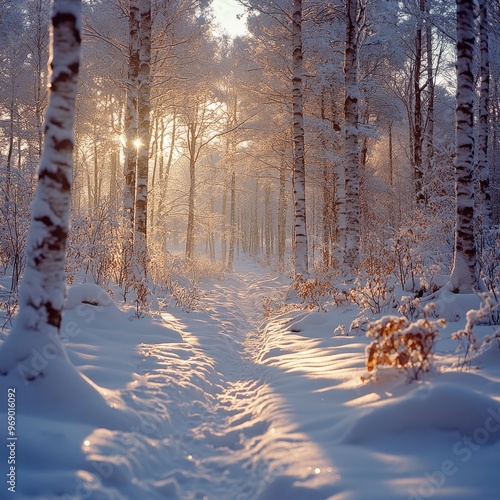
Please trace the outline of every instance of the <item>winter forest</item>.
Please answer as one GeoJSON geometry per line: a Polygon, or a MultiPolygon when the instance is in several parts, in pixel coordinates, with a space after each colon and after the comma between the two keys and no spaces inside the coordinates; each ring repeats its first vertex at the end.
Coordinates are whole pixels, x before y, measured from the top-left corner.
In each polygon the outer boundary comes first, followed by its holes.
{"type": "Polygon", "coordinates": [[[40,499],[331,500],[499,499],[500,445],[500,3],[491,0],[0,0],[0,442],[0,498],[40,499]]]}

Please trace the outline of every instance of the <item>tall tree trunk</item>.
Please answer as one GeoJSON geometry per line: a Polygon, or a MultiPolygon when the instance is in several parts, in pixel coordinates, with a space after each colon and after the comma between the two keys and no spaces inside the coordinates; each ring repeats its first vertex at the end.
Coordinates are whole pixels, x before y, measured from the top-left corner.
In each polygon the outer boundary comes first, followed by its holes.
{"type": "Polygon", "coordinates": [[[34,6],[34,17],[33,21],[34,35],[33,40],[34,42],[33,49],[35,72],[35,84],[34,88],[35,106],[35,116],[37,128],[37,140],[36,144],[37,160],[41,157],[43,142],[43,112],[45,108],[45,103],[47,83],[46,81],[47,59],[48,45],[47,41],[48,35],[48,21],[50,17],[50,5],[48,1],[44,0],[39,0],[34,6]]]}
{"type": "Polygon", "coordinates": [[[478,275],[474,226],[474,178],[473,173],[474,151],[474,104],[475,100],[473,66],[474,46],[475,42],[474,19],[474,0],[456,0],[457,8],[456,14],[457,32],[457,83],[456,106],[456,148],[455,171],[456,217],[454,254],[453,268],[448,286],[454,293],[471,293],[478,289],[479,282],[478,275]]]}
{"type": "Polygon", "coordinates": [[[392,121],[389,125],[388,130],[388,149],[389,149],[388,153],[389,175],[388,173],[389,179],[389,185],[392,189],[393,188],[394,178],[394,161],[393,144],[392,121]]]}
{"type": "Polygon", "coordinates": [[[492,214],[491,198],[489,186],[490,177],[489,170],[488,154],[489,138],[489,95],[490,79],[489,56],[489,42],[488,9],[487,0],[480,0],[480,68],[481,82],[479,102],[479,119],[477,139],[478,140],[477,163],[479,182],[480,206],[480,211],[482,222],[482,228],[487,229],[491,226],[492,214]]]}
{"type": "Polygon", "coordinates": [[[293,5],[292,25],[293,37],[293,101],[292,105],[293,111],[293,161],[294,165],[293,180],[295,210],[294,231],[294,274],[308,277],[308,249],[306,215],[305,190],[304,132],[303,121],[303,88],[302,83],[303,65],[302,42],[302,0],[294,0],[293,5]]]}
{"type": "Polygon", "coordinates": [[[43,153],[40,163],[37,190],[32,209],[32,214],[28,237],[26,269],[22,280],[19,301],[20,311],[12,331],[0,349],[0,373],[5,375],[17,364],[18,373],[28,381],[37,378],[42,372],[32,357],[50,348],[51,359],[57,356],[65,357],[64,349],[59,340],[59,334],[66,291],[65,276],[65,259],[70,207],[74,141],[73,130],[80,55],[81,0],[55,0],[52,13],[53,45],[51,65],[52,69],[49,103],[45,119],[45,135],[43,153]]]}
{"type": "MultiPolygon", "coordinates": [[[[163,166],[163,154],[160,159],[160,181],[160,197],[158,209],[158,216],[159,220],[164,221],[165,199],[167,195],[171,169],[173,161],[173,155],[175,146],[177,127],[177,111],[175,107],[174,110],[172,120],[172,130],[168,157],[164,169],[163,166]]],[[[164,134],[163,132],[161,140],[161,145],[163,145],[163,138],[164,134]]],[[[163,241],[166,241],[166,237],[163,237],[163,241]]],[[[163,146],[159,149],[163,150],[163,146]]],[[[164,127],[161,129],[164,131],[164,127]]]]}
{"type": "Polygon", "coordinates": [[[232,165],[231,170],[230,197],[230,224],[229,247],[227,264],[227,268],[232,272],[234,261],[236,241],[236,170],[235,165],[232,165]]]}
{"type": "Polygon", "coordinates": [[[285,261],[286,239],[286,163],[284,159],[281,159],[279,174],[279,194],[277,218],[278,218],[277,225],[278,223],[277,234],[277,245],[278,261],[281,267],[285,261]]]}
{"type": "Polygon", "coordinates": [[[139,21],[140,17],[139,4],[139,0],[130,0],[129,13],[129,49],[128,72],[126,104],[126,110],[124,122],[126,139],[125,154],[125,162],[124,175],[125,179],[123,204],[124,206],[124,214],[128,228],[125,238],[133,241],[135,210],[136,176],[137,164],[137,93],[139,70],[139,21]]]}
{"type": "Polygon", "coordinates": [[[331,167],[325,158],[323,166],[322,179],[323,184],[322,189],[323,200],[322,211],[322,216],[321,220],[322,224],[322,257],[323,269],[326,271],[330,269],[332,260],[331,256],[332,230],[335,223],[335,215],[333,203],[334,197],[334,193],[331,191],[335,188],[331,173],[331,167]]]}
{"type": "Polygon", "coordinates": [[[265,252],[265,256],[266,264],[270,263],[272,251],[272,224],[271,201],[271,188],[268,182],[264,189],[264,234],[265,252]]]}
{"type": "Polygon", "coordinates": [[[110,206],[115,208],[117,201],[117,182],[118,160],[118,152],[112,150],[110,161],[110,173],[109,192],[110,206]]]}
{"type": "MultiPolygon", "coordinates": [[[[147,254],[147,208],[150,140],[150,76],[151,54],[151,0],[141,0],[140,21],[140,58],[138,88],[138,139],[137,176],[135,211],[135,245],[136,254],[142,258],[147,254]]],[[[145,261],[140,263],[145,265],[145,261]]]]}
{"type": "MultiPolygon", "coordinates": [[[[159,172],[160,169],[159,162],[160,125],[161,119],[157,112],[154,117],[152,126],[153,132],[150,138],[150,155],[153,159],[152,173],[151,176],[150,189],[151,193],[149,203],[149,207],[150,215],[149,213],[148,223],[151,229],[155,227],[157,196],[157,191],[159,172]]],[[[151,232],[147,228],[150,238],[153,236],[151,232]]]]}
{"type": "Polygon", "coordinates": [[[345,58],[344,63],[345,89],[346,95],[344,109],[344,158],[346,210],[345,247],[344,264],[352,271],[359,262],[360,244],[360,215],[359,192],[359,155],[358,132],[358,109],[359,91],[357,78],[358,58],[358,48],[357,44],[358,32],[358,0],[347,0],[347,12],[345,58]]]}
{"type": "Polygon", "coordinates": [[[223,180],[222,195],[221,218],[221,259],[224,264],[226,264],[227,258],[227,229],[226,225],[227,213],[228,185],[230,181],[230,172],[233,167],[232,163],[234,159],[230,158],[229,149],[229,137],[225,137],[225,153],[223,159],[223,180]]]}
{"type": "Polygon", "coordinates": [[[14,93],[14,88],[12,88],[11,94],[9,114],[9,137],[8,141],[7,164],[6,166],[7,170],[6,174],[5,197],[5,201],[9,202],[11,197],[10,193],[12,185],[12,169],[14,150],[14,127],[15,103],[16,101],[14,93]]]}
{"type": "Polygon", "coordinates": [[[250,235],[250,246],[249,250],[251,255],[254,256],[258,255],[260,250],[259,241],[259,222],[258,218],[259,194],[259,179],[257,176],[255,179],[255,185],[253,203],[251,209],[249,237],[250,235]]]}
{"type": "Polygon", "coordinates": [[[190,181],[188,203],[188,216],[186,234],[186,254],[188,258],[194,258],[195,240],[194,242],[195,234],[195,207],[196,185],[196,128],[195,124],[191,123],[188,128],[189,146],[190,161],[189,166],[189,175],[190,181]]]}
{"type": "MultiPolygon", "coordinates": [[[[428,174],[431,172],[434,153],[434,114],[435,86],[433,64],[432,24],[430,17],[430,8],[431,0],[425,0],[425,33],[426,41],[427,63],[427,111],[425,131],[425,142],[426,146],[425,157],[425,168],[428,174]]],[[[427,197],[425,193],[424,193],[425,202],[427,202],[427,197]]]]}
{"type": "Polygon", "coordinates": [[[346,243],[346,202],[345,179],[345,171],[344,162],[340,162],[336,164],[335,175],[335,211],[337,215],[335,231],[336,235],[337,249],[336,255],[338,263],[341,268],[344,266],[344,262],[346,243]]]}
{"type": "Polygon", "coordinates": [[[93,129],[93,164],[93,201],[92,199],[93,208],[96,209],[99,207],[100,203],[99,177],[99,164],[98,141],[98,133],[97,129],[96,122],[94,122],[93,129]]]}
{"type": "Polygon", "coordinates": [[[214,193],[213,189],[210,193],[210,214],[207,223],[207,243],[209,255],[211,261],[215,261],[216,254],[215,253],[215,240],[214,227],[213,229],[214,223],[213,216],[215,213],[215,200],[214,193]]]}
{"type": "Polygon", "coordinates": [[[423,15],[425,11],[425,0],[419,0],[419,9],[417,13],[417,26],[415,36],[415,59],[413,80],[414,94],[414,135],[413,162],[415,189],[417,206],[421,205],[425,200],[425,195],[423,189],[423,176],[422,153],[423,140],[422,123],[422,92],[420,80],[421,78],[422,54],[422,43],[423,15]]]}

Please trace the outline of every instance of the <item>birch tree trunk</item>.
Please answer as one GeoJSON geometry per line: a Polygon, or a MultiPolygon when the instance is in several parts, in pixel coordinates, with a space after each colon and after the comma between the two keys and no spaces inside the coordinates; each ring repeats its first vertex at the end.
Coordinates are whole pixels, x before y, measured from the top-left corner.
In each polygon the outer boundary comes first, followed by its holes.
{"type": "Polygon", "coordinates": [[[140,16],[139,7],[139,0],[130,0],[129,13],[129,52],[126,109],[124,124],[126,137],[124,174],[125,180],[123,200],[124,210],[124,215],[128,229],[125,238],[133,241],[135,209],[136,178],[137,162],[137,92],[139,69],[139,20],[140,16]]]}
{"type": "Polygon", "coordinates": [[[227,207],[229,176],[228,160],[229,154],[229,142],[226,137],[225,148],[225,155],[223,159],[223,191],[222,196],[221,219],[221,235],[220,239],[221,247],[221,261],[225,264],[227,260],[227,230],[226,225],[227,211],[227,207]]]}
{"type": "Polygon", "coordinates": [[[293,101],[292,105],[293,115],[293,159],[294,165],[293,182],[295,210],[294,233],[294,271],[296,275],[308,276],[308,248],[306,218],[305,187],[304,137],[303,118],[303,88],[302,83],[303,65],[302,42],[302,0],[293,0],[293,24],[292,28],[293,34],[293,62],[292,66],[293,74],[293,101]]]}
{"type": "Polygon", "coordinates": [[[52,15],[52,46],[50,98],[45,118],[43,151],[38,173],[38,187],[33,205],[27,245],[27,256],[26,269],[22,280],[19,297],[20,310],[12,332],[0,348],[0,373],[6,375],[16,364],[23,362],[17,368],[21,376],[28,380],[37,378],[43,368],[37,369],[32,359],[37,352],[40,357],[50,345],[52,359],[66,354],[58,337],[62,319],[62,310],[66,295],[65,272],[66,245],[71,196],[74,138],[73,131],[80,56],[81,0],[54,0],[52,15]]]}
{"type": "MultiPolygon", "coordinates": [[[[189,121],[188,126],[187,133],[189,156],[189,176],[190,182],[189,186],[188,209],[188,215],[186,233],[186,256],[190,259],[194,257],[195,243],[195,208],[196,186],[196,166],[197,134],[197,125],[196,118],[189,121]]],[[[198,110],[196,107],[194,116],[197,116],[198,110]]]]}
{"type": "Polygon", "coordinates": [[[229,245],[229,249],[227,263],[227,269],[232,272],[234,263],[236,240],[236,166],[232,164],[231,169],[230,198],[230,224],[229,245]]]}
{"type": "Polygon", "coordinates": [[[359,262],[360,228],[359,179],[359,155],[358,132],[358,109],[359,91],[357,78],[358,62],[358,48],[357,44],[358,32],[358,0],[347,0],[346,6],[347,10],[345,58],[344,63],[345,88],[344,123],[344,155],[346,218],[344,263],[349,270],[353,270],[359,262]]]}
{"type": "Polygon", "coordinates": [[[488,157],[489,131],[489,93],[490,81],[489,52],[488,11],[487,0],[479,0],[480,12],[480,73],[481,81],[479,101],[479,120],[477,138],[478,142],[477,161],[478,174],[479,178],[480,212],[482,223],[482,229],[488,229],[491,225],[492,213],[491,198],[489,186],[489,178],[490,180],[488,157]]]}
{"type": "Polygon", "coordinates": [[[138,91],[138,129],[137,180],[135,206],[135,254],[141,260],[140,265],[145,264],[145,258],[147,254],[147,200],[149,165],[150,127],[150,76],[151,54],[151,0],[141,0],[140,19],[139,68],[138,91]]]}
{"type": "MultiPolygon", "coordinates": [[[[427,111],[425,131],[425,141],[426,146],[425,157],[425,167],[428,173],[431,172],[434,153],[434,112],[435,90],[435,85],[433,63],[433,51],[432,28],[432,23],[430,18],[431,0],[425,0],[425,31],[427,58],[427,111]]],[[[424,191],[424,202],[428,201],[426,194],[424,191]]]]}
{"type": "Polygon", "coordinates": [[[345,166],[343,162],[338,162],[335,167],[335,211],[337,215],[335,228],[337,245],[337,250],[336,255],[339,267],[343,268],[345,259],[346,237],[346,202],[345,179],[345,166]]]}
{"type": "Polygon", "coordinates": [[[423,17],[425,10],[425,0],[419,0],[419,9],[417,13],[417,26],[415,36],[415,60],[413,80],[414,100],[414,113],[413,162],[415,189],[417,206],[421,205],[425,200],[425,196],[423,190],[423,176],[422,153],[423,142],[422,111],[422,91],[420,82],[422,69],[422,43],[423,17]]]}
{"type": "Polygon", "coordinates": [[[456,112],[456,148],[455,171],[456,217],[454,254],[454,262],[448,287],[455,293],[473,293],[479,286],[474,228],[474,180],[473,176],[474,148],[474,102],[475,98],[473,68],[473,60],[475,39],[474,22],[474,0],[456,0],[457,9],[456,13],[457,31],[457,77],[456,112]]]}
{"type": "Polygon", "coordinates": [[[277,218],[277,245],[278,261],[281,267],[285,264],[286,241],[286,214],[287,210],[286,189],[286,163],[284,159],[281,159],[279,171],[279,194],[277,218]]]}
{"type": "Polygon", "coordinates": [[[265,258],[266,266],[270,263],[271,259],[272,249],[272,223],[271,200],[271,187],[269,183],[266,183],[264,190],[264,236],[265,258]]]}

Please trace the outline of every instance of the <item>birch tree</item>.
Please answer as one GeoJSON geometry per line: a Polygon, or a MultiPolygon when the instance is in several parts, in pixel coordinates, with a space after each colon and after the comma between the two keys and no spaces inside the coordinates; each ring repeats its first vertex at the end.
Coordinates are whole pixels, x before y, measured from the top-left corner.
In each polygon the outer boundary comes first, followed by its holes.
{"type": "Polygon", "coordinates": [[[30,360],[41,350],[42,354],[47,345],[52,346],[51,356],[65,356],[59,336],[66,291],[65,276],[65,261],[71,193],[74,139],[73,128],[81,45],[81,0],[54,0],[52,15],[52,48],[50,97],[45,119],[43,152],[38,173],[38,186],[33,206],[27,246],[27,257],[26,270],[21,283],[19,299],[20,311],[12,331],[0,349],[0,373],[5,375],[18,364],[19,373],[26,379],[33,380],[41,373],[30,360]]]}
{"type": "Polygon", "coordinates": [[[292,91],[293,99],[292,103],[293,121],[293,187],[295,210],[294,233],[294,270],[296,275],[308,276],[308,248],[306,218],[305,179],[304,140],[303,111],[303,87],[302,83],[303,67],[302,38],[302,0],[294,0],[292,18],[293,49],[292,72],[292,91]]]}
{"type": "Polygon", "coordinates": [[[448,286],[454,293],[471,293],[478,289],[479,282],[474,227],[474,178],[473,174],[474,156],[474,104],[475,100],[473,66],[473,60],[475,39],[474,22],[474,0],[456,0],[457,46],[457,81],[456,104],[456,147],[455,170],[456,219],[453,268],[448,286]]]}
{"type": "Polygon", "coordinates": [[[139,23],[140,13],[138,0],[130,0],[129,11],[129,44],[128,67],[127,89],[125,123],[124,122],[126,142],[124,174],[125,180],[123,200],[124,212],[128,227],[128,233],[125,238],[133,238],[134,221],[137,159],[137,93],[139,70],[139,23]]]}
{"type": "Polygon", "coordinates": [[[151,56],[151,0],[141,0],[140,9],[140,32],[139,55],[138,94],[137,108],[138,112],[137,149],[137,179],[135,203],[135,251],[139,259],[144,260],[147,253],[147,205],[149,162],[150,130],[150,95],[151,89],[150,78],[151,56]]]}
{"type": "Polygon", "coordinates": [[[488,155],[489,133],[489,95],[490,79],[489,56],[489,43],[488,10],[487,0],[479,0],[480,14],[480,83],[479,110],[479,118],[477,138],[478,142],[477,159],[477,165],[479,181],[480,207],[480,212],[483,229],[488,229],[491,224],[492,214],[491,199],[489,185],[489,170],[488,155]]]}
{"type": "Polygon", "coordinates": [[[346,0],[346,38],[344,68],[345,83],[344,128],[344,159],[346,210],[345,244],[344,263],[352,271],[359,261],[360,229],[359,182],[359,156],[358,133],[358,109],[359,93],[357,77],[358,69],[358,48],[357,44],[358,34],[358,0],[346,0]]]}
{"type": "MultiPolygon", "coordinates": [[[[425,173],[430,173],[434,154],[434,123],[435,91],[436,87],[434,74],[433,59],[433,49],[432,22],[430,14],[431,8],[431,0],[426,0],[425,5],[425,30],[427,69],[427,79],[426,83],[427,89],[427,111],[425,133],[425,143],[426,147],[425,156],[425,173]]],[[[427,197],[423,192],[424,203],[427,197]]]]}
{"type": "Polygon", "coordinates": [[[423,19],[426,1],[424,0],[419,0],[419,4],[417,14],[417,25],[415,35],[415,59],[413,79],[414,106],[413,155],[413,163],[417,206],[423,203],[425,200],[423,189],[423,179],[424,175],[422,157],[423,140],[422,105],[422,92],[421,81],[422,67],[423,45],[423,19]]]}

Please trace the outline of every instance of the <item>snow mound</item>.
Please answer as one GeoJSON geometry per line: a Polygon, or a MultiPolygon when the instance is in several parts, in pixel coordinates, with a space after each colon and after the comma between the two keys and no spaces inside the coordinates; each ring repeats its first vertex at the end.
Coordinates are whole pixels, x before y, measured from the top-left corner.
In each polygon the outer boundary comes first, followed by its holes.
{"type": "Polygon", "coordinates": [[[436,299],[432,300],[436,307],[437,316],[443,318],[448,322],[456,322],[465,319],[468,311],[474,309],[479,309],[482,301],[481,295],[473,294],[459,294],[453,293],[443,288],[437,295],[436,299]]]}
{"type": "Polygon", "coordinates": [[[406,395],[392,402],[387,402],[382,406],[376,406],[356,419],[342,439],[343,443],[356,444],[381,439],[388,435],[429,431],[443,431],[458,432],[463,435],[474,436],[481,434],[481,440],[487,433],[487,441],[490,445],[500,440],[500,402],[475,391],[452,384],[442,383],[431,386],[420,387],[406,395]]]}
{"type": "Polygon", "coordinates": [[[61,344],[57,353],[55,342],[50,350],[34,351],[33,358],[25,361],[26,365],[20,364],[16,368],[0,378],[0,389],[2,393],[7,394],[8,389],[13,387],[23,395],[19,397],[17,410],[20,415],[28,415],[60,421],[77,422],[114,429],[128,429],[136,417],[124,411],[123,404],[116,395],[111,406],[102,395],[102,389],[75,368],[69,361],[61,344]],[[39,373],[30,380],[26,379],[25,372],[35,372],[35,368],[39,373]]]}
{"type": "Polygon", "coordinates": [[[103,307],[109,307],[114,309],[118,309],[118,307],[109,293],[97,285],[89,283],[71,285],[68,291],[68,296],[65,305],[65,309],[73,309],[82,304],[88,304],[103,307]]]}

